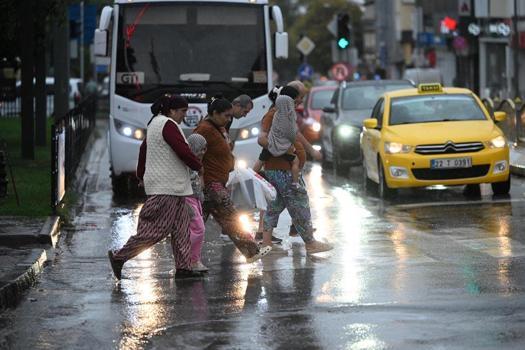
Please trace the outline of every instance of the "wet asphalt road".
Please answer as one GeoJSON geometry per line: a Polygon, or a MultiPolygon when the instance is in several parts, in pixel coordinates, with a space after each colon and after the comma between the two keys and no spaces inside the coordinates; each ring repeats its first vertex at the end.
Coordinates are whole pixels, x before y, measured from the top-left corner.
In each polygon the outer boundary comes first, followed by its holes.
{"type": "Polygon", "coordinates": [[[27,349],[106,349],[111,348],[136,349],[525,349],[525,181],[514,177],[511,197],[493,199],[489,186],[483,186],[481,198],[464,198],[461,188],[402,191],[394,201],[386,202],[362,193],[360,172],[354,169],[347,180],[322,171],[318,165],[310,165],[307,176],[317,238],[333,242],[336,248],[331,252],[307,257],[300,239],[287,237],[290,218],[283,214],[276,234],[284,238],[284,252],[275,253],[254,264],[246,264],[230,243],[221,241],[216,223],[208,221],[206,241],[203,251],[204,262],[211,270],[204,280],[174,281],[171,252],[167,243],[157,245],[126,265],[121,283],[115,283],[107,259],[107,249],[121,246],[134,231],[142,200],[136,199],[117,203],[112,198],[104,136],[92,148],[83,194],[71,225],[64,228],[50,264],[17,308],[0,313],[0,348],[27,349]]]}

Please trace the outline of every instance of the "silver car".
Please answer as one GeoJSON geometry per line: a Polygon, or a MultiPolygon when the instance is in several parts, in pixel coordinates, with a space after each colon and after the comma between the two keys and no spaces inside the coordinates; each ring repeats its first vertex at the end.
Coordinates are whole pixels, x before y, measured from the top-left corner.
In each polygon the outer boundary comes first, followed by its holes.
{"type": "Polygon", "coordinates": [[[337,174],[347,175],[350,167],[361,164],[361,156],[359,139],[363,120],[370,117],[373,108],[380,96],[389,91],[415,87],[409,80],[375,80],[373,81],[343,82],[334,93],[330,106],[326,106],[321,117],[321,141],[323,156],[323,167],[328,168],[333,166],[337,174]]]}

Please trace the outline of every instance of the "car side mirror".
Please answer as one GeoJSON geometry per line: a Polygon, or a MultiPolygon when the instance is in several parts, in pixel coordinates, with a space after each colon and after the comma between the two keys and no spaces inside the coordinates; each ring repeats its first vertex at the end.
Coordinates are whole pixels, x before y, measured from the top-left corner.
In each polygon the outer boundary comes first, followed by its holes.
{"type": "Polygon", "coordinates": [[[371,119],[365,119],[363,122],[364,127],[368,129],[373,129],[377,128],[378,124],[378,120],[374,118],[369,118],[371,119]]]}
{"type": "Polygon", "coordinates": [[[335,113],[336,111],[335,107],[333,106],[327,106],[323,107],[322,111],[326,113],[335,113]]]}
{"type": "Polygon", "coordinates": [[[503,111],[497,111],[495,112],[494,113],[494,118],[496,122],[501,122],[507,119],[507,113],[503,111]]]}

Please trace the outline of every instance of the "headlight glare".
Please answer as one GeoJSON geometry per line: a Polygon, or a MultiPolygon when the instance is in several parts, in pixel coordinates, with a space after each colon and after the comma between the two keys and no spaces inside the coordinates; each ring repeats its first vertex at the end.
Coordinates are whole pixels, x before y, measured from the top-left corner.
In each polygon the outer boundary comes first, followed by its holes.
{"type": "Polygon", "coordinates": [[[501,148],[505,147],[506,143],[505,137],[500,135],[500,136],[497,137],[492,139],[489,143],[490,147],[493,148],[501,148]]]}
{"type": "Polygon", "coordinates": [[[411,149],[411,146],[395,142],[385,142],[384,147],[386,153],[389,154],[409,153],[411,149]]]}
{"type": "Polygon", "coordinates": [[[311,126],[312,130],[315,132],[319,132],[321,129],[321,124],[318,122],[314,122],[311,126]]]}
{"type": "Polygon", "coordinates": [[[338,133],[340,137],[345,138],[349,138],[353,133],[353,128],[347,125],[343,125],[338,128],[338,133]]]}
{"type": "Polygon", "coordinates": [[[260,127],[259,123],[257,123],[245,127],[240,129],[239,128],[239,133],[238,135],[239,139],[244,140],[254,138],[258,136],[260,132],[260,127]]]}
{"type": "Polygon", "coordinates": [[[145,138],[146,134],[146,129],[141,128],[115,119],[114,122],[115,127],[118,133],[126,137],[141,141],[145,138]]]}

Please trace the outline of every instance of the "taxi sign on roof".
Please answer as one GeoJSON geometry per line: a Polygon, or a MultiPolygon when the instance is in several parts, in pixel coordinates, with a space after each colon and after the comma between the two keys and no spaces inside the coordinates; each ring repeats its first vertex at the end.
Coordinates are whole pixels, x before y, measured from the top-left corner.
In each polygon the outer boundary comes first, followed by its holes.
{"type": "Polygon", "coordinates": [[[418,92],[421,93],[430,93],[443,92],[443,90],[441,84],[437,83],[430,83],[426,84],[419,84],[418,87],[418,92]]]}

